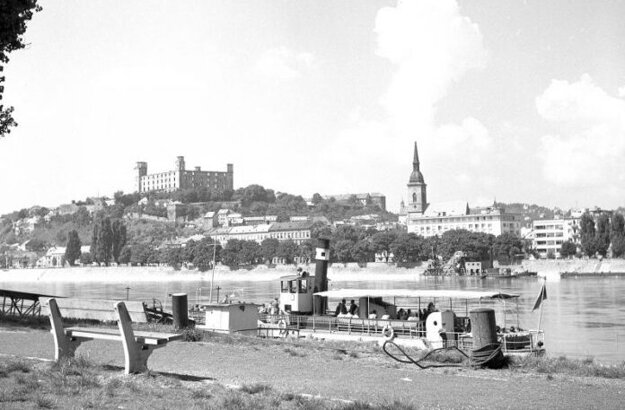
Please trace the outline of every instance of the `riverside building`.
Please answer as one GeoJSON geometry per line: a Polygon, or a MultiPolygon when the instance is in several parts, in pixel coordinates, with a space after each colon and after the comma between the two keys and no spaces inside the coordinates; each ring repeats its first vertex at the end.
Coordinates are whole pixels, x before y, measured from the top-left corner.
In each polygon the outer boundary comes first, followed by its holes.
{"type": "Polygon", "coordinates": [[[227,164],[227,168],[225,172],[221,171],[202,171],[200,167],[196,166],[193,170],[186,170],[184,156],[178,156],[173,170],[152,174],[147,174],[148,168],[147,162],[137,162],[135,169],[136,173],[135,176],[137,192],[165,191],[170,192],[180,189],[197,188],[206,187],[210,192],[221,193],[227,190],[233,190],[233,164],[227,164]]]}
{"type": "Polygon", "coordinates": [[[434,203],[427,203],[427,187],[420,166],[417,145],[415,141],[413,159],[413,168],[407,187],[409,201],[407,204],[402,200],[400,207],[400,220],[405,222],[408,233],[415,233],[424,237],[440,235],[449,230],[464,229],[473,232],[478,232],[492,234],[496,236],[506,233],[510,233],[520,236],[521,228],[521,214],[507,213],[504,208],[495,204],[491,206],[471,209],[467,201],[458,201],[434,203]]]}

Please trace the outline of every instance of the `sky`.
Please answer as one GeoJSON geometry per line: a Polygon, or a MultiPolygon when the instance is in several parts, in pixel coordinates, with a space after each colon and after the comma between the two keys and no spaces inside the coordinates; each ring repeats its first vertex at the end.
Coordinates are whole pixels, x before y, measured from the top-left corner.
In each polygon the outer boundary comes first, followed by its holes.
{"type": "Polygon", "coordinates": [[[388,210],[397,211],[411,173],[413,144],[416,140],[430,202],[465,200],[472,206],[492,202],[525,202],[566,209],[598,206],[609,209],[625,205],[625,23],[625,2],[620,1],[396,0],[201,0],[193,1],[82,0],[42,1],[43,10],[34,16],[24,37],[29,47],[12,53],[6,68],[4,104],[14,106],[18,127],[0,141],[0,214],[35,205],[52,207],[75,200],[134,190],[135,162],[147,161],[149,174],[173,169],[176,156],[184,155],[187,166],[225,172],[227,163],[234,163],[235,188],[256,184],[282,192],[302,195],[377,192],[386,194],[388,210]]]}

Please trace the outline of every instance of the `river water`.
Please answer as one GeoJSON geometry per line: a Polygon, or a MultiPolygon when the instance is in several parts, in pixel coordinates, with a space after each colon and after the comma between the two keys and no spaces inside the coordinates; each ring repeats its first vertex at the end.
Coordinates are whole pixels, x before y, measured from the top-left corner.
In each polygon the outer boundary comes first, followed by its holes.
{"type": "MultiPolygon", "coordinates": [[[[549,355],[579,358],[592,357],[602,363],[619,363],[625,360],[625,278],[613,277],[589,278],[571,278],[547,283],[547,298],[544,302],[542,320],[539,316],[539,310],[531,311],[541,287],[542,280],[533,278],[501,279],[418,277],[404,281],[386,281],[370,280],[353,282],[332,280],[330,289],[351,288],[381,288],[493,290],[520,294],[519,303],[519,325],[525,329],[536,329],[540,320],[545,333],[545,346],[549,355]]],[[[187,293],[190,305],[207,302],[211,283],[206,280],[188,280],[180,281],[173,279],[164,281],[116,282],[75,282],[71,281],[53,282],[22,282],[12,281],[0,287],[5,288],[60,296],[101,299],[124,299],[150,301],[154,298],[159,299],[165,306],[169,303],[171,293],[187,293]]],[[[232,281],[220,280],[214,284],[219,287],[220,298],[226,293],[235,295],[234,300],[263,303],[277,296],[279,286],[276,281],[250,281],[246,280],[232,281]]],[[[330,300],[330,307],[335,306],[335,301],[330,300]]],[[[215,290],[214,301],[217,295],[215,290]]]]}

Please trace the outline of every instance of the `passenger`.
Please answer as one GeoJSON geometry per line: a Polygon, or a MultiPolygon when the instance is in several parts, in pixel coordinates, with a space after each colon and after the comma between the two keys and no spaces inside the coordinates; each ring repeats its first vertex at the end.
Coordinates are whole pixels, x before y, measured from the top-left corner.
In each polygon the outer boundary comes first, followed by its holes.
{"type": "Polygon", "coordinates": [[[407,312],[407,319],[409,319],[413,316],[412,313],[411,309],[408,309],[407,312]]]}
{"type": "Polygon", "coordinates": [[[402,320],[406,320],[404,319],[405,315],[405,312],[403,308],[400,308],[400,309],[397,314],[397,319],[402,320]]]}
{"type": "Polygon", "coordinates": [[[377,312],[378,311],[374,310],[369,314],[368,318],[371,319],[377,319],[377,312]]]}
{"type": "Polygon", "coordinates": [[[350,302],[348,309],[349,314],[356,316],[358,315],[358,307],[355,302],[356,301],[352,299],[350,302]]]}
{"type": "Polygon", "coordinates": [[[271,302],[271,306],[270,313],[273,315],[277,315],[279,312],[279,303],[278,298],[274,298],[275,299],[271,302]]]}
{"type": "Polygon", "coordinates": [[[343,315],[348,313],[346,305],[346,300],[344,299],[343,298],[339,304],[338,304],[336,309],[335,312],[335,316],[343,315]]]}

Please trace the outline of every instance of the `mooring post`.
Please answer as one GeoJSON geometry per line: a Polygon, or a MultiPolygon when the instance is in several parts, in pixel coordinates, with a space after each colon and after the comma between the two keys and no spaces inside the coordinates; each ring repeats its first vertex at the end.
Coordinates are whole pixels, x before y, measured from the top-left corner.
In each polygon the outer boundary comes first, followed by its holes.
{"type": "Polygon", "coordinates": [[[188,325],[188,310],[187,293],[175,293],[171,295],[172,297],[172,309],[173,323],[175,328],[178,329],[186,328],[188,325]]]}

